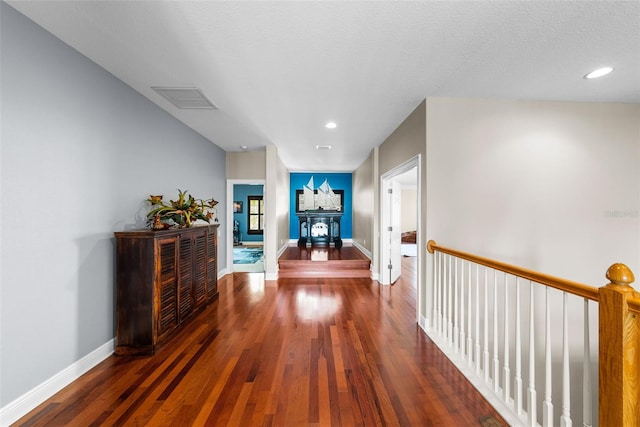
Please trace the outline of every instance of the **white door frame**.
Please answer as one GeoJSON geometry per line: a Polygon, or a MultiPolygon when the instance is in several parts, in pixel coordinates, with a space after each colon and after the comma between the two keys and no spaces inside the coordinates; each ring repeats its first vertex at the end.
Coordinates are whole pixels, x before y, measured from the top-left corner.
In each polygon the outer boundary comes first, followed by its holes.
{"type": "Polygon", "coordinates": [[[401,197],[401,186],[393,177],[388,179],[382,179],[381,184],[381,198],[385,199],[382,205],[380,217],[383,233],[381,233],[380,246],[380,269],[378,281],[384,285],[393,285],[401,275],[401,218],[402,214],[401,197]]]}
{"type": "MultiPolygon", "coordinates": [[[[226,207],[227,205],[226,220],[227,227],[226,234],[226,241],[228,242],[227,249],[227,264],[226,269],[227,273],[232,274],[233,272],[233,192],[234,185],[263,185],[263,193],[266,180],[256,179],[227,179],[227,200],[226,207]]],[[[263,244],[265,248],[267,244],[266,237],[266,232],[263,236],[263,244]]]]}
{"type": "MultiPolygon", "coordinates": [[[[389,210],[389,199],[385,193],[387,181],[391,180],[395,177],[412,169],[417,167],[417,186],[416,190],[417,196],[416,211],[416,243],[417,247],[416,270],[417,274],[416,283],[416,319],[420,319],[422,300],[422,273],[422,265],[425,254],[422,253],[422,232],[421,234],[423,216],[421,211],[422,197],[422,189],[421,153],[420,153],[381,175],[380,190],[380,217],[382,217],[382,213],[389,210]]],[[[381,219],[379,226],[380,243],[384,238],[389,239],[388,232],[385,225],[381,219]]],[[[387,270],[387,264],[382,261],[382,255],[380,252],[379,259],[379,270],[380,278],[387,270]]]]}

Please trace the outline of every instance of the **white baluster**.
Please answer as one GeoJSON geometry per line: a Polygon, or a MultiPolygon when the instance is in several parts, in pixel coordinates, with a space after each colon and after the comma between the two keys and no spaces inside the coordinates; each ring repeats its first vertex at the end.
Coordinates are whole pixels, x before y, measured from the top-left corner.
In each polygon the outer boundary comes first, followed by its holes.
{"type": "Polygon", "coordinates": [[[484,308],[484,312],[483,317],[484,321],[483,326],[484,333],[483,346],[484,350],[482,359],[483,361],[483,367],[484,377],[485,383],[489,383],[489,357],[488,336],[489,332],[488,323],[488,304],[489,306],[488,297],[488,270],[485,266],[484,270],[485,274],[484,285],[484,308]]]}
{"type": "Polygon", "coordinates": [[[469,267],[468,272],[467,286],[468,292],[467,318],[467,329],[468,333],[467,338],[467,360],[469,367],[473,363],[472,352],[472,343],[473,343],[471,334],[472,320],[471,304],[472,298],[471,288],[472,272],[472,264],[470,261],[468,264],[469,267]]]}
{"type": "Polygon", "coordinates": [[[458,275],[458,258],[455,258],[454,263],[454,286],[453,315],[453,332],[454,352],[458,354],[459,346],[459,311],[458,307],[459,303],[459,295],[458,290],[459,286],[458,275]]]}
{"type": "MultiPolygon", "coordinates": [[[[479,269],[479,265],[476,265],[476,278],[475,301],[475,360],[476,374],[480,375],[481,362],[480,359],[480,309],[479,304],[480,298],[479,269]]],[[[471,346],[470,351],[471,353],[471,346]]]]}
{"type": "Polygon", "coordinates": [[[448,341],[447,326],[448,328],[448,290],[449,292],[448,265],[449,255],[444,255],[443,262],[443,297],[442,295],[443,303],[442,315],[443,317],[442,334],[444,338],[448,341]]]}
{"type": "Polygon", "coordinates": [[[537,410],[536,399],[535,376],[535,346],[534,325],[535,321],[534,310],[534,285],[530,281],[530,302],[529,325],[529,377],[528,400],[528,419],[530,427],[537,427],[537,410]]]}
{"type": "Polygon", "coordinates": [[[551,352],[551,323],[550,318],[549,287],[545,287],[545,397],[543,403],[543,427],[553,427],[553,414],[552,391],[552,375],[551,352]]]}
{"type": "Polygon", "coordinates": [[[584,346],[583,369],[583,427],[592,427],[592,401],[591,376],[590,338],[589,315],[589,302],[587,298],[584,298],[584,346]]]}
{"type": "Polygon", "coordinates": [[[444,276],[444,254],[439,253],[438,265],[438,269],[439,281],[437,290],[438,294],[437,302],[438,308],[438,334],[441,338],[443,334],[443,324],[444,308],[443,304],[444,292],[444,285],[445,281],[444,276]]]}
{"type": "Polygon", "coordinates": [[[568,313],[568,295],[565,291],[563,294],[563,341],[562,364],[562,386],[563,390],[562,399],[562,404],[561,427],[572,427],[572,421],[570,417],[570,371],[569,362],[568,313]]]}
{"type": "Polygon", "coordinates": [[[521,360],[522,356],[521,347],[521,323],[520,319],[521,315],[520,292],[520,287],[519,278],[516,278],[516,306],[515,329],[516,338],[515,336],[515,358],[516,368],[514,382],[514,401],[516,412],[520,417],[522,414],[522,385],[521,360]]]}
{"type": "Polygon", "coordinates": [[[503,387],[503,397],[506,404],[510,404],[510,382],[511,380],[509,364],[509,312],[508,289],[508,284],[507,275],[505,272],[504,281],[504,323],[503,327],[504,333],[504,344],[503,387]]]}
{"type": "Polygon", "coordinates": [[[494,300],[493,309],[493,376],[494,392],[498,394],[500,381],[499,380],[500,375],[499,370],[498,342],[499,339],[498,334],[498,304],[497,281],[497,271],[493,270],[494,275],[493,296],[493,302],[494,300]]]}
{"type": "Polygon", "coordinates": [[[464,269],[465,261],[461,259],[460,274],[460,334],[460,347],[461,359],[464,361],[466,355],[465,350],[465,338],[466,340],[465,321],[466,299],[464,273],[464,269]]]}
{"type": "Polygon", "coordinates": [[[451,346],[453,341],[452,338],[453,338],[452,333],[453,329],[452,308],[452,283],[451,256],[448,257],[449,260],[447,270],[448,278],[447,315],[447,336],[449,345],[451,346]]]}
{"type": "Polygon", "coordinates": [[[438,328],[438,258],[439,251],[435,251],[433,254],[433,300],[431,303],[431,316],[433,319],[433,327],[437,332],[438,328]]]}
{"type": "Polygon", "coordinates": [[[441,261],[442,263],[442,256],[440,252],[434,252],[437,258],[436,267],[437,271],[436,273],[437,277],[436,284],[434,291],[434,301],[436,313],[436,328],[438,336],[441,336],[441,321],[442,313],[440,309],[441,305],[441,298],[442,274],[441,261]]]}

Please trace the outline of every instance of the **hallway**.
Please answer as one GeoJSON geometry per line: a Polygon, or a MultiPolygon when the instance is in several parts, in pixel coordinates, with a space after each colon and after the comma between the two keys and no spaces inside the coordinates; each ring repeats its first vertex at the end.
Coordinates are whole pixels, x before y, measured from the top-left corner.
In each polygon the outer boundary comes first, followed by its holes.
{"type": "Polygon", "coordinates": [[[382,286],[368,279],[283,279],[265,283],[262,274],[241,273],[225,276],[219,283],[220,297],[152,357],[111,357],[36,409],[16,425],[144,425],[315,426],[386,425],[413,426],[500,426],[499,417],[415,324],[415,258],[407,257],[403,259],[403,277],[394,286],[382,286]]]}

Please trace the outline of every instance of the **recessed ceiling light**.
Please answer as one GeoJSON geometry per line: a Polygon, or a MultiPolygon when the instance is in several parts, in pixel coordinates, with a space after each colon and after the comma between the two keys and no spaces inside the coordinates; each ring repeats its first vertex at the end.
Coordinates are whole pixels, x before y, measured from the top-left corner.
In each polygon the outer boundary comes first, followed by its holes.
{"type": "Polygon", "coordinates": [[[248,150],[248,147],[246,145],[242,145],[241,147],[240,145],[241,150],[246,151],[248,150]]]}
{"type": "Polygon", "coordinates": [[[333,147],[330,145],[316,145],[316,150],[329,150],[333,147]]]}
{"type": "Polygon", "coordinates": [[[325,127],[329,129],[333,129],[337,127],[337,124],[334,122],[330,122],[326,123],[325,127]]]}
{"type": "Polygon", "coordinates": [[[608,74],[613,71],[613,68],[609,67],[605,67],[593,71],[589,73],[584,76],[585,79],[592,79],[596,78],[601,77],[608,74]]]}

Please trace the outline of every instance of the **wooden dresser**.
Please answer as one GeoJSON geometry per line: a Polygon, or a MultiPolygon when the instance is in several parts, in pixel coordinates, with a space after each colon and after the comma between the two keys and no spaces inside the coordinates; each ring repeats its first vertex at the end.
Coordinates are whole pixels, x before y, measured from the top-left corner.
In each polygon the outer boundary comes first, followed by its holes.
{"type": "Polygon", "coordinates": [[[217,234],[218,224],[158,231],[148,230],[115,232],[116,247],[116,355],[136,354],[153,354],[161,343],[179,331],[181,325],[218,296],[217,285],[217,234]]]}

